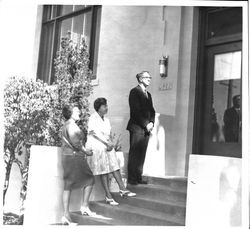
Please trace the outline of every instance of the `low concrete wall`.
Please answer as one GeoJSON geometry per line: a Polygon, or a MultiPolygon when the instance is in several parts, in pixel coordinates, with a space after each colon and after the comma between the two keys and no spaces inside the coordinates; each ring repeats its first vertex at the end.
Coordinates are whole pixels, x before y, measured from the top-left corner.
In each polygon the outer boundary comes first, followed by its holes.
{"type": "Polygon", "coordinates": [[[234,226],[241,226],[241,217],[242,213],[241,206],[241,193],[242,187],[241,176],[242,178],[241,169],[241,159],[215,156],[191,155],[189,162],[188,183],[186,217],[186,225],[190,228],[202,228],[206,227],[211,228],[222,228],[234,226]]]}
{"type": "MultiPolygon", "coordinates": [[[[25,205],[24,220],[24,225],[44,225],[60,223],[61,218],[63,214],[63,205],[62,201],[63,185],[63,170],[61,162],[61,149],[57,147],[43,146],[31,146],[30,161],[27,194],[25,205]]],[[[70,203],[70,211],[79,211],[82,195],[81,189],[72,191],[70,203]]],[[[90,200],[99,200],[104,199],[104,191],[100,182],[100,178],[96,176],[95,184],[90,200]]],[[[118,159],[120,163],[122,175],[126,178],[126,159],[124,159],[123,152],[117,152],[118,159]]],[[[113,181],[111,184],[112,191],[116,191],[118,187],[113,181]]]]}

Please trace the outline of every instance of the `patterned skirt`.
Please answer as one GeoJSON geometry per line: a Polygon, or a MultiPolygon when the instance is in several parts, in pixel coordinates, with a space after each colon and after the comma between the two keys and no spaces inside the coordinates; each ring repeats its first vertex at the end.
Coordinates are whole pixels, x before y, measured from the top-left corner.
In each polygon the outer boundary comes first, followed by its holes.
{"type": "Polygon", "coordinates": [[[94,150],[93,151],[93,156],[86,157],[90,168],[94,175],[97,175],[106,174],[120,169],[119,163],[116,154],[115,150],[109,151],[106,150],[106,146],[91,136],[87,138],[89,139],[86,143],[86,148],[94,150]]]}

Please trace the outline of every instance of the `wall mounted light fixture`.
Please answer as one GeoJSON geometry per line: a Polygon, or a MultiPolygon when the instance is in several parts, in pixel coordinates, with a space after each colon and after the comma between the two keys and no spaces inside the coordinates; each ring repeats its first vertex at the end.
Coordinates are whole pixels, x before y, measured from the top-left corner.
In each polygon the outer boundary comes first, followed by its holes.
{"type": "Polygon", "coordinates": [[[163,56],[162,59],[159,60],[160,72],[160,76],[163,77],[167,77],[168,69],[168,61],[169,57],[167,56],[163,56]]]}

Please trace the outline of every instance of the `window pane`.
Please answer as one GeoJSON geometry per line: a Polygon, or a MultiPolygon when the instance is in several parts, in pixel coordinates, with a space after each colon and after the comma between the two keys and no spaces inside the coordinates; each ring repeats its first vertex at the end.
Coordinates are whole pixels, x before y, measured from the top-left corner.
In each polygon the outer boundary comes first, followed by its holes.
{"type": "Polygon", "coordinates": [[[56,17],[57,15],[57,6],[55,5],[46,5],[44,6],[43,17],[43,21],[47,21],[52,19],[56,17]]]}
{"type": "Polygon", "coordinates": [[[73,25],[72,31],[74,34],[81,35],[83,34],[83,29],[84,19],[84,15],[83,14],[76,17],[73,18],[73,20],[72,27],[73,25]]]}
{"type": "Polygon", "coordinates": [[[223,54],[219,54],[215,55],[215,61],[214,76],[214,80],[216,81],[220,80],[239,79],[241,78],[241,51],[236,51],[238,52],[232,52],[223,54]]]}
{"type": "Polygon", "coordinates": [[[99,35],[101,19],[101,8],[100,6],[97,10],[96,27],[95,41],[94,50],[94,54],[92,60],[92,65],[93,71],[92,80],[95,80],[97,77],[97,73],[98,57],[99,41],[99,35]]]}
{"type": "Polygon", "coordinates": [[[40,79],[48,83],[50,83],[50,73],[52,61],[52,47],[53,41],[52,43],[53,29],[53,23],[52,23],[44,26],[43,26],[42,30],[42,34],[40,46],[40,51],[37,76],[40,79]]]}
{"type": "Polygon", "coordinates": [[[84,37],[87,45],[90,57],[90,68],[94,71],[94,75],[93,79],[97,78],[96,77],[97,59],[98,50],[99,34],[100,25],[101,7],[90,7],[86,5],[49,5],[44,7],[44,13],[45,17],[49,20],[53,19],[54,11],[56,16],[62,16],[62,14],[72,14],[67,16],[67,19],[58,18],[52,22],[55,23],[56,27],[46,25],[46,23],[43,23],[42,31],[41,46],[39,53],[38,78],[42,79],[49,83],[53,83],[55,74],[54,69],[54,59],[56,56],[56,52],[59,50],[62,37],[66,37],[70,32],[70,37],[74,44],[79,44],[83,37],[84,37]],[[81,13],[80,15],[74,16],[74,11],[84,9],[82,8],[89,7],[89,11],[81,13]],[[94,21],[93,21],[93,11],[95,16],[94,21]],[[72,15],[72,17],[68,17],[72,15]]]}
{"type": "MultiPolygon", "coordinates": [[[[90,42],[91,26],[92,14],[93,13],[89,12],[88,13],[82,14],[75,17],[71,18],[61,21],[58,25],[58,34],[56,50],[58,51],[61,47],[61,41],[62,37],[67,37],[69,32],[70,33],[70,37],[73,42],[74,46],[80,44],[82,38],[84,37],[86,41],[87,46],[89,51],[90,47],[90,42]]],[[[54,67],[53,65],[52,74],[52,81],[54,81],[54,67]]]]}
{"type": "Polygon", "coordinates": [[[64,20],[60,23],[59,24],[59,36],[58,41],[59,41],[58,45],[57,50],[59,50],[61,38],[67,36],[68,32],[72,33],[71,34],[71,40],[72,38],[74,44],[79,44],[81,40],[82,37],[85,37],[86,42],[88,46],[89,49],[90,45],[90,40],[91,28],[91,24],[92,16],[91,18],[92,13],[91,12],[87,12],[89,13],[82,14],[78,16],[68,19],[64,20]]]}
{"type": "Polygon", "coordinates": [[[47,20],[51,19],[52,6],[46,5],[44,6],[43,15],[43,21],[47,21],[47,20]]]}
{"type": "Polygon", "coordinates": [[[67,33],[71,31],[72,23],[72,18],[68,18],[70,19],[63,20],[63,21],[59,23],[59,32],[60,30],[59,35],[60,39],[61,37],[65,37],[67,34],[67,33]]]}
{"type": "Polygon", "coordinates": [[[72,12],[80,10],[85,8],[89,5],[62,5],[61,7],[60,14],[61,16],[67,14],[72,13],[72,12]]]}
{"type": "Polygon", "coordinates": [[[63,5],[61,9],[61,14],[59,15],[63,15],[73,12],[73,5],[63,5]]]}
{"type": "Polygon", "coordinates": [[[85,40],[88,46],[89,49],[90,45],[90,37],[91,33],[92,17],[92,12],[87,12],[89,13],[84,14],[84,19],[83,23],[85,24],[83,24],[84,32],[85,40]]]}
{"type": "Polygon", "coordinates": [[[215,62],[213,90],[213,99],[211,119],[211,140],[214,142],[236,142],[241,143],[241,77],[241,51],[237,52],[232,52],[223,54],[219,54],[215,55],[214,60],[215,62]]]}
{"type": "Polygon", "coordinates": [[[239,33],[242,33],[242,8],[238,7],[232,7],[227,9],[223,9],[211,12],[208,13],[208,31],[207,38],[209,39],[214,37],[218,37],[228,35],[239,33]],[[227,19],[230,18],[230,20],[227,19]]]}
{"type": "Polygon", "coordinates": [[[81,10],[79,9],[83,9],[88,6],[86,5],[74,5],[74,11],[81,10]]]}

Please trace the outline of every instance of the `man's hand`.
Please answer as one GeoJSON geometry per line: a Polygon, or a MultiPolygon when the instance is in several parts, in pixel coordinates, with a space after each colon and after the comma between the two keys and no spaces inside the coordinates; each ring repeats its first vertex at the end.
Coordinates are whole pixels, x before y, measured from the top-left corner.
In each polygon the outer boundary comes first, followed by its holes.
{"type": "Polygon", "coordinates": [[[153,126],[154,126],[152,122],[149,122],[146,127],[147,131],[150,132],[153,130],[153,126]]]}

